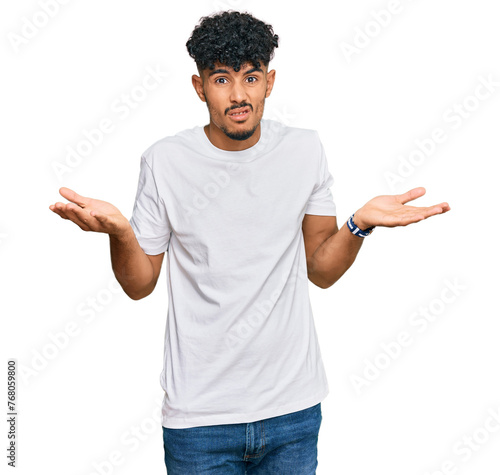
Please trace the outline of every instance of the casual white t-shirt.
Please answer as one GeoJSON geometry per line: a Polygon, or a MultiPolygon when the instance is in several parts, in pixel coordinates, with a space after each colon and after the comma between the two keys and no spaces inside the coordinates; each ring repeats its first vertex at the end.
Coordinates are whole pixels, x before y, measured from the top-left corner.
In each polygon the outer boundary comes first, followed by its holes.
{"type": "Polygon", "coordinates": [[[162,426],[169,428],[185,428],[208,425],[251,422],[303,410],[320,402],[328,395],[329,390],[318,343],[309,296],[304,241],[301,227],[304,214],[336,216],[336,210],[330,189],[333,181],[317,131],[284,126],[277,121],[261,120],[261,138],[254,146],[242,151],[226,151],[213,146],[202,127],[196,127],[158,141],[148,148],[142,156],[138,189],[130,223],[141,247],[148,256],[165,252],[168,293],[168,302],[163,369],[159,379],[165,392],[162,410],[162,426]]]}

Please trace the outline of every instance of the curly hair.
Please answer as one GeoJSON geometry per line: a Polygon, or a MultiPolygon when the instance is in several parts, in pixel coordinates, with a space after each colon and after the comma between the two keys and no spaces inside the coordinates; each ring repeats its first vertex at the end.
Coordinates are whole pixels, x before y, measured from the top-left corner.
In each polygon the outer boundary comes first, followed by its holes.
{"type": "Polygon", "coordinates": [[[274,33],[272,26],[257,19],[250,14],[233,11],[224,11],[200,18],[200,22],[195,28],[186,44],[189,54],[195,61],[199,71],[206,69],[214,69],[216,62],[232,67],[237,73],[242,64],[249,62],[255,67],[260,67],[260,61],[267,67],[274,54],[274,48],[278,47],[279,36],[274,33]]]}

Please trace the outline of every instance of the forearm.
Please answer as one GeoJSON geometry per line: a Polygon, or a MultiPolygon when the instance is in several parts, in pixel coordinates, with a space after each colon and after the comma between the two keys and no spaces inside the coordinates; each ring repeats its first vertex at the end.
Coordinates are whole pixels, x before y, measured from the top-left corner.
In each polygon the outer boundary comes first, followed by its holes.
{"type": "Polygon", "coordinates": [[[153,266],[150,260],[140,246],[136,238],[131,225],[126,231],[118,236],[110,235],[110,249],[112,268],[116,278],[127,295],[134,300],[138,300],[150,294],[155,287],[153,266]]]}
{"type": "Polygon", "coordinates": [[[322,288],[327,288],[334,284],[349,268],[354,262],[363,242],[364,238],[353,235],[345,223],[339,231],[333,234],[320,245],[309,259],[307,265],[309,279],[316,285],[322,288]]]}

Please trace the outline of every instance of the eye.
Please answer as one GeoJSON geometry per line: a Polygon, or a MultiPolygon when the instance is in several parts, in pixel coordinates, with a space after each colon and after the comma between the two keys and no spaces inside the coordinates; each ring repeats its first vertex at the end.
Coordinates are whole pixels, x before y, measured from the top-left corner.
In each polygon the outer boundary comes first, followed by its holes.
{"type": "Polygon", "coordinates": [[[249,76],[247,79],[248,82],[253,83],[257,81],[258,80],[257,77],[253,76],[249,76]]]}
{"type": "Polygon", "coordinates": [[[220,77],[216,79],[215,82],[216,83],[222,84],[225,83],[221,81],[227,81],[227,79],[223,77],[220,77]]]}

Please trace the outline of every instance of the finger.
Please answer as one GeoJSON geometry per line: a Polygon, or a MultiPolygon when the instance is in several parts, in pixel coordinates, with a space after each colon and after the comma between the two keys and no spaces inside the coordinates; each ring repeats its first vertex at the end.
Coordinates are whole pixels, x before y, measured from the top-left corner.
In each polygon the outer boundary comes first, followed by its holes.
{"type": "Polygon", "coordinates": [[[89,199],[80,195],[74,191],[66,187],[60,187],[59,192],[63,197],[76,204],[83,208],[85,207],[89,199]]]}
{"type": "Polygon", "coordinates": [[[426,192],[425,188],[421,187],[417,187],[417,188],[412,189],[405,193],[398,195],[396,195],[396,199],[399,203],[404,204],[408,202],[416,199],[424,195],[426,192]]]}
{"type": "Polygon", "coordinates": [[[74,204],[68,203],[66,206],[65,213],[68,218],[76,224],[82,229],[86,231],[90,231],[91,227],[89,223],[89,217],[87,213],[86,213],[80,208],[74,204]]]}
{"type": "Polygon", "coordinates": [[[433,207],[428,207],[426,213],[428,216],[432,216],[437,214],[441,214],[446,212],[450,210],[448,203],[440,203],[442,204],[431,206],[433,207]]]}
{"type": "Polygon", "coordinates": [[[65,219],[69,219],[60,208],[61,203],[57,203],[54,205],[49,206],[49,207],[54,213],[58,215],[62,218],[65,219]]]}
{"type": "Polygon", "coordinates": [[[74,216],[68,219],[71,221],[81,228],[82,230],[87,231],[91,231],[91,228],[85,223],[81,221],[76,217],[74,217],[74,216]]]}
{"type": "Polygon", "coordinates": [[[89,231],[90,229],[87,225],[78,218],[72,210],[68,210],[65,206],[64,209],[56,209],[56,213],[64,219],[70,220],[71,221],[79,226],[82,230],[89,231]]]}
{"type": "Polygon", "coordinates": [[[410,224],[418,222],[425,219],[425,215],[418,211],[409,211],[401,215],[395,215],[388,217],[390,221],[388,221],[388,227],[406,226],[410,224]]]}
{"type": "Polygon", "coordinates": [[[443,213],[448,212],[446,211],[450,211],[451,207],[450,206],[447,202],[444,202],[439,205],[440,206],[441,206],[443,210],[443,213]]]}
{"type": "Polygon", "coordinates": [[[442,203],[442,204],[429,207],[416,208],[414,207],[409,207],[407,215],[402,219],[408,224],[417,222],[438,214],[441,214],[449,210],[449,206],[447,207],[447,203],[442,203]]]}
{"type": "Polygon", "coordinates": [[[58,211],[59,215],[67,219],[71,219],[67,216],[67,204],[58,202],[55,206],[57,211],[58,211]]]}

